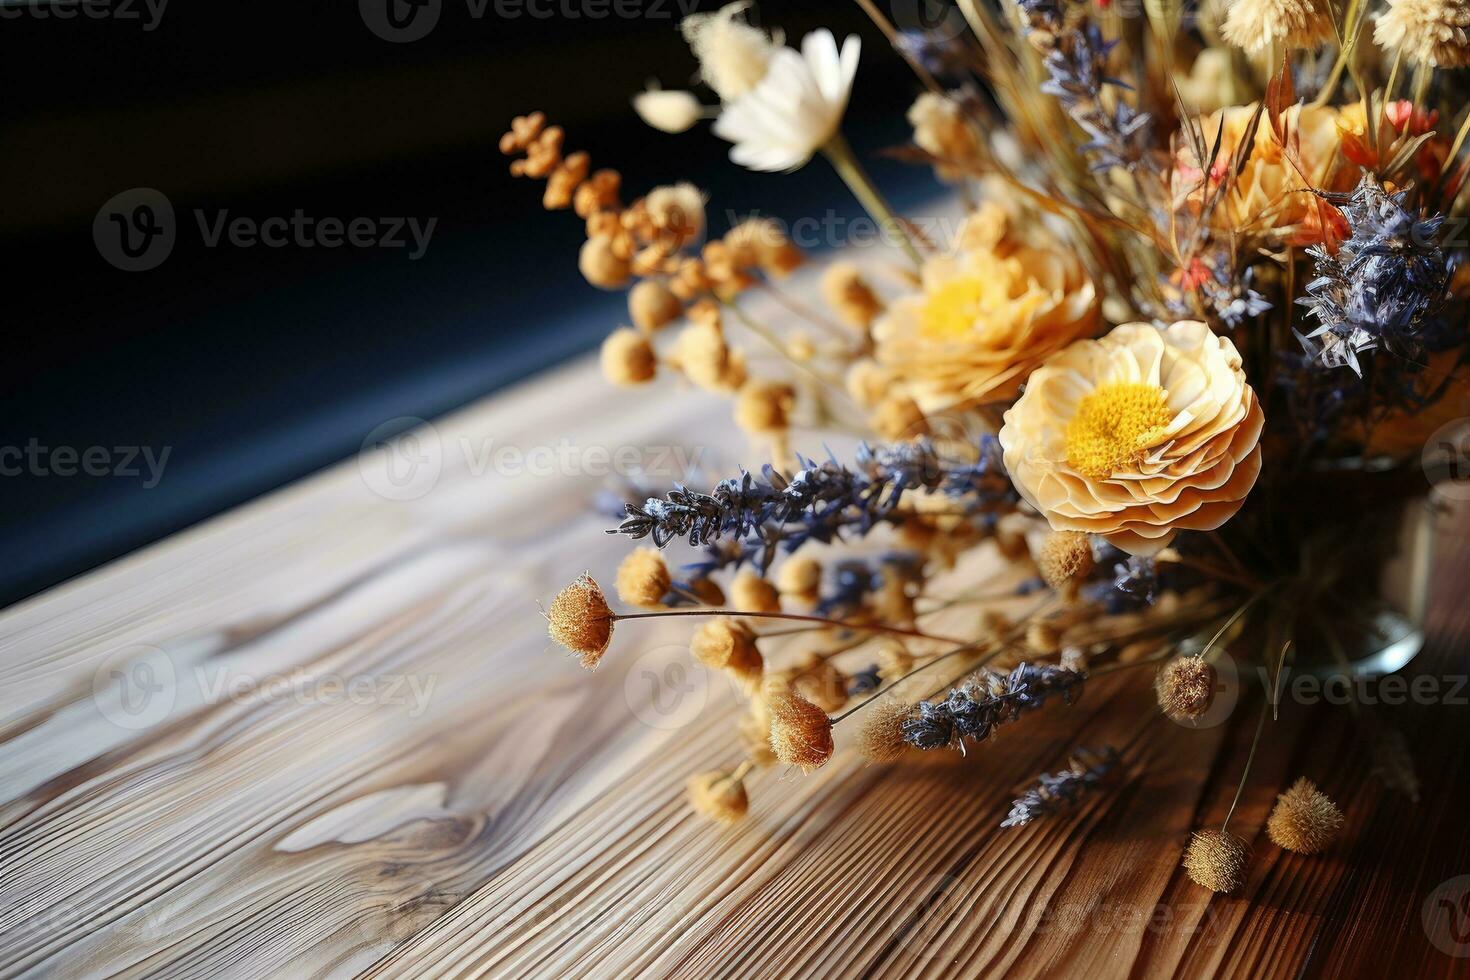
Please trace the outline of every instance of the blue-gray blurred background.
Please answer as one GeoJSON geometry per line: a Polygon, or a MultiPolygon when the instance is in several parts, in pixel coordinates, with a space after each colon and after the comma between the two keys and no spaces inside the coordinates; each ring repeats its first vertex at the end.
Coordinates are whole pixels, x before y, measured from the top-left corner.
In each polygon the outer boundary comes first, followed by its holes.
{"type": "MultiPolygon", "coordinates": [[[[395,416],[435,417],[593,347],[622,318],[623,296],[596,291],[577,276],[574,259],[584,233],[573,215],[539,210],[541,184],[511,179],[495,143],[513,114],[539,108],[567,128],[570,145],[623,172],[627,198],[659,183],[690,178],[709,192],[713,233],[753,210],[788,218],[828,209],[857,212],[830,169],[819,162],[792,176],[739,171],[705,127],[679,137],[656,133],[638,122],[627,100],[654,76],[670,88],[689,84],[695,65],[676,28],[681,6],[673,0],[440,0],[439,20],[422,40],[394,44],[375,35],[352,0],[312,5],[173,0],[160,11],[141,0],[111,0],[111,7],[9,0],[0,10],[0,66],[7,92],[0,113],[0,248],[4,249],[7,350],[0,360],[0,603],[11,602],[356,453],[369,430],[395,416]],[[192,212],[217,216],[438,219],[425,254],[413,261],[402,248],[207,247],[192,212]],[[178,237],[166,261],[149,271],[121,272],[98,254],[92,223],[106,201],[131,188],[156,188],[174,207],[178,237]],[[135,475],[63,475],[96,446],[121,470],[130,446],[168,457],[154,486],[146,456],[133,460],[135,475]]],[[[880,155],[906,138],[902,116],[916,89],[913,78],[853,3],[782,0],[762,5],[757,19],[796,38],[819,24],[862,35],[865,50],[847,130],[879,181],[899,201],[930,187],[928,175],[880,155]]]]}

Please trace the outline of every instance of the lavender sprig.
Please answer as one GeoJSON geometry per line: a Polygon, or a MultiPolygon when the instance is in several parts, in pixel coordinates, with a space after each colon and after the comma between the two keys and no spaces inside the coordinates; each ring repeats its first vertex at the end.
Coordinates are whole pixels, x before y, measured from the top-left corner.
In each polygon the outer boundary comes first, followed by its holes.
{"type": "Polygon", "coordinates": [[[628,503],[623,523],[609,531],[638,539],[650,536],[658,547],[684,537],[694,546],[706,548],[706,560],[693,566],[696,578],[750,561],[766,571],[780,547],[791,552],[808,541],[832,542],[848,534],[863,535],[882,522],[892,520],[905,492],[917,489],[939,491],[959,499],[968,498],[977,510],[1014,499],[1014,491],[1003,469],[998,442],[989,434],[981,438],[975,460],[945,459],[927,440],[876,446],[860,445],[851,468],[831,456],[824,462],[798,457],[801,468],[789,477],[767,464],[759,478],[747,471],[718,483],[708,495],[679,485],[663,497],[650,497],[642,505],[628,503]]]}
{"type": "Polygon", "coordinates": [[[982,742],[1000,725],[1013,722],[1024,713],[1041,708],[1051,696],[1059,696],[1069,705],[1080,695],[1085,679],[1084,672],[1054,665],[1033,665],[1021,663],[1006,676],[985,668],[948,693],[944,701],[919,701],[915,713],[901,724],[904,741],[922,750],[953,746],[962,747],[965,739],[982,742]]]}
{"type": "Polygon", "coordinates": [[[1035,820],[1052,814],[1063,808],[1074,804],[1082,793],[1096,787],[1119,762],[1119,754],[1113,747],[1106,747],[1101,754],[1079,748],[1069,760],[1067,768],[1056,773],[1043,773],[1038,777],[1037,782],[1012,803],[1011,810],[1000,826],[1005,827],[1023,826],[1035,820]]]}
{"type": "Polygon", "coordinates": [[[1107,56],[1117,42],[1104,41],[1098,27],[1086,16],[1086,5],[1075,0],[1017,0],[1028,40],[1041,53],[1049,78],[1040,86],[1042,92],[1055,96],[1068,114],[1091,138],[1081,149],[1093,155],[1092,170],[1101,170],[1138,164],[1146,154],[1151,116],[1120,100],[1110,109],[1103,103],[1102,92],[1107,85],[1128,89],[1128,85],[1106,74],[1107,56]]]}

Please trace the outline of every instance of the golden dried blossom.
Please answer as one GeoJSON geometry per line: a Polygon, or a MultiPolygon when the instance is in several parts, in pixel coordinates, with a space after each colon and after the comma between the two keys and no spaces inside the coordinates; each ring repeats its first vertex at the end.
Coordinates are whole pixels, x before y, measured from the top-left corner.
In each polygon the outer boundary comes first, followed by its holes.
{"type": "Polygon", "coordinates": [[[1401,54],[1412,62],[1440,68],[1458,68],[1470,65],[1470,0],[1389,0],[1387,10],[1378,17],[1374,32],[1374,40],[1390,53],[1401,54]]]}
{"type": "Polygon", "coordinates": [[[770,745],[779,761],[810,771],[826,763],[834,751],[830,719],[820,708],[801,697],[790,693],[777,691],[768,693],[766,699],[771,715],[770,745]]]}
{"type": "Polygon", "coordinates": [[[1221,29],[1223,39],[1253,56],[1269,53],[1278,45],[1290,49],[1311,49],[1335,38],[1331,7],[1326,0],[1233,0],[1221,29]]]}
{"type": "Polygon", "coordinates": [[[789,414],[795,399],[795,392],[791,385],[777,382],[749,380],[739,389],[734,406],[734,417],[737,424],[742,430],[751,435],[769,435],[784,432],[789,428],[789,414]]]}
{"type": "Polygon", "coordinates": [[[874,408],[880,404],[887,394],[893,382],[892,374],[873,360],[864,358],[855,361],[847,371],[844,387],[855,403],[864,408],[874,408]]]}
{"type": "Polygon", "coordinates": [[[657,366],[656,354],[649,340],[635,329],[622,327],[609,334],[600,347],[600,363],[604,377],[613,384],[627,386],[643,384],[655,377],[657,366]]]}
{"type": "Polygon", "coordinates": [[[1033,373],[1021,398],[1006,413],[999,437],[1007,469],[1019,494],[1057,529],[1092,532],[1134,555],[1152,555],[1166,546],[1180,529],[1213,530],[1236,514],[1260,472],[1263,413],[1233,343],[1197,321],[1183,321],[1162,329],[1144,322],[1119,326],[1102,339],[1080,341],[1057,353],[1033,373]]]}
{"type": "Polygon", "coordinates": [[[857,749],[864,757],[873,762],[886,763],[894,761],[904,754],[907,747],[901,725],[912,713],[913,707],[893,697],[886,697],[867,708],[865,718],[857,737],[857,749]]]}
{"type": "Polygon", "coordinates": [[[553,600],[547,614],[549,633],[552,639],[569,650],[580,655],[582,666],[588,669],[595,668],[609,646],[615,622],[614,615],[596,581],[584,573],[560,592],[553,600]]]}
{"type": "Polygon", "coordinates": [[[844,324],[865,331],[883,311],[883,304],[855,264],[845,261],[832,262],[824,271],[820,281],[820,288],[825,302],[844,324]]]}
{"type": "Polygon", "coordinates": [[[675,134],[687,131],[703,116],[703,107],[692,93],[679,90],[663,90],[651,85],[646,91],[639,93],[632,98],[633,107],[638,116],[648,125],[663,132],[675,134]]]}
{"type": "Polygon", "coordinates": [[[735,665],[745,664],[760,657],[752,630],[743,622],[728,616],[719,616],[704,623],[694,634],[690,643],[691,653],[698,662],[712,669],[722,670],[735,665]]]}
{"type": "Polygon", "coordinates": [[[1086,578],[1093,571],[1094,563],[1089,534],[1076,531],[1051,531],[1045,537],[1035,558],[1038,569],[1044,581],[1053,588],[1061,590],[1086,578]]]}
{"type": "Polygon", "coordinates": [[[787,558],[777,569],[776,586],[782,596],[808,596],[817,592],[821,584],[822,568],[818,561],[808,556],[798,555],[787,558]]]}
{"type": "MultiPolygon", "coordinates": [[[[1241,169],[1214,206],[1211,221],[1229,231],[1298,244],[1321,242],[1336,213],[1309,192],[1311,188],[1337,192],[1351,190],[1357,180],[1357,168],[1340,164],[1339,154],[1344,131],[1355,128],[1352,107],[1342,108],[1293,105],[1281,112],[1281,124],[1287,136],[1285,147],[1263,115],[1255,130],[1248,155],[1241,169]]],[[[1231,158],[1252,134],[1251,125],[1257,108],[1252,104],[1226,107],[1201,119],[1200,126],[1206,145],[1213,147],[1218,138],[1220,148],[1207,172],[1186,140],[1180,146],[1171,177],[1175,188],[1175,207],[1198,213],[1217,195],[1221,184],[1229,178],[1231,158]]]]}
{"type": "Polygon", "coordinates": [[[738,389],[745,379],[744,358],[738,351],[732,351],[727,344],[718,321],[691,322],[678,335],[673,354],[674,360],[689,379],[700,387],[713,392],[726,393],[738,389]]]}
{"type": "Polygon", "coordinates": [[[1207,713],[1213,701],[1217,685],[1217,673],[1213,666],[1198,656],[1183,656],[1171,660],[1160,669],[1156,677],[1155,688],[1159,706],[1164,713],[1177,720],[1195,720],[1207,713]]]}
{"type": "MultiPolygon", "coordinates": [[[[1072,341],[1094,334],[1100,321],[1100,303],[1094,285],[1075,253],[1058,247],[1044,249],[1021,245],[1002,251],[992,248],[976,248],[928,258],[921,272],[921,291],[896,299],[872,326],[878,361],[903,382],[924,411],[931,413],[1010,399],[1031,371],[1042,361],[1072,341]]],[[[987,221],[992,209],[969,220],[987,221]]]]}
{"type": "Polygon", "coordinates": [[[646,333],[655,332],[679,317],[683,311],[683,304],[668,288],[664,283],[654,279],[643,279],[633,286],[629,293],[628,301],[630,318],[636,327],[646,333]]]}
{"type": "Polygon", "coordinates": [[[654,547],[640,547],[629,553],[619,565],[616,578],[616,589],[619,599],[625,603],[643,608],[660,608],[671,586],[671,575],[662,554],[654,547]]]}
{"type": "Polygon", "coordinates": [[[1224,831],[1207,830],[1194,833],[1184,853],[1183,865],[1191,879],[1201,886],[1217,893],[1229,893],[1238,890],[1244,884],[1246,864],[1249,856],[1249,849],[1243,840],[1224,831]]]}
{"type": "Polygon", "coordinates": [[[662,241],[676,248],[681,247],[698,238],[704,229],[705,215],[703,194],[690,183],[657,187],[648,193],[643,202],[642,212],[647,218],[647,226],[639,230],[645,241],[662,241]]]}
{"type": "Polygon", "coordinates": [[[730,598],[733,605],[737,610],[748,612],[773,613],[780,611],[779,595],[776,589],[771,583],[751,569],[744,569],[732,580],[730,588],[730,598]]]}
{"type": "Polygon", "coordinates": [[[629,279],[631,271],[629,259],[619,255],[614,238],[607,236],[594,236],[586,240],[579,251],[578,269],[589,283],[600,288],[613,289],[622,287],[629,279]]]}
{"type": "Polygon", "coordinates": [[[736,778],[733,773],[724,771],[710,771],[690,777],[686,784],[687,796],[694,810],[706,818],[725,823],[737,822],[748,810],[748,796],[742,779],[736,778]]]}
{"type": "Polygon", "coordinates": [[[723,241],[733,251],[736,264],[742,268],[755,267],[776,278],[784,278],[805,263],[805,255],[788,237],[777,222],[769,218],[752,218],[738,224],[725,235],[723,241]]]}
{"type": "Polygon", "coordinates": [[[1040,620],[1034,620],[1028,625],[1025,638],[1026,645],[1034,654],[1049,656],[1058,653],[1061,647],[1061,635],[1056,626],[1048,622],[1040,620]]]}
{"type": "Polygon", "coordinates": [[[1314,854],[1320,852],[1331,842],[1343,825],[1344,819],[1338,807],[1307,778],[1301,777],[1285,792],[1280,794],[1267,822],[1268,835],[1273,842],[1287,850],[1303,854],[1314,854]]]}
{"type": "Polygon", "coordinates": [[[719,607],[725,605],[725,596],[723,591],[716,582],[708,578],[700,578],[689,584],[688,591],[704,605],[714,607],[719,607]]]}
{"type": "Polygon", "coordinates": [[[981,154],[981,145],[976,131],[970,124],[961,105],[956,99],[930,92],[920,94],[907,112],[907,120],[914,132],[914,143],[935,159],[935,170],[940,179],[956,182],[976,173],[981,154]]]}

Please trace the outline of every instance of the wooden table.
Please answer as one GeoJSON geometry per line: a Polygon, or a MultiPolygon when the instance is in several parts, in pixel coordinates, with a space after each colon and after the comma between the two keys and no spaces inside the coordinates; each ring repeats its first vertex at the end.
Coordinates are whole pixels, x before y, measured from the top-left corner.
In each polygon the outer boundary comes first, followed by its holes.
{"type": "MultiPolygon", "coordinates": [[[[1274,728],[1234,824],[1256,847],[1245,895],[1212,898],[1177,868],[1190,829],[1219,819],[1228,805],[1256,716],[1242,710],[1217,727],[1186,731],[1159,717],[1141,672],[1097,679],[1074,709],[1045,712],[985,750],[899,771],[864,765],[849,751],[810,777],[770,770],[751,777],[752,813],[730,830],[694,817],[681,796],[686,775],[735,761],[727,734],[736,700],[686,667],[685,628],[624,629],[602,668],[590,676],[548,643],[537,605],[584,567],[606,578],[626,548],[587,507],[603,452],[685,444],[694,433],[729,432],[724,404],[696,394],[611,392],[581,363],[439,422],[410,448],[421,466],[391,481],[374,451],[4,612],[0,624],[0,973],[83,975],[742,976],[1388,976],[1467,975],[1467,963],[1430,945],[1422,916],[1443,898],[1470,910],[1456,876],[1470,873],[1465,706],[1400,707],[1382,715],[1408,735],[1424,790],[1418,806],[1380,786],[1343,708],[1290,710],[1274,728]],[[1123,746],[1122,778],[1066,815],[1021,829],[998,829],[1018,785],[1060,765],[1073,745],[1123,746]],[[1275,794],[1299,773],[1316,777],[1349,817],[1339,845],[1316,859],[1284,855],[1260,831],[1275,794]]],[[[1446,531],[1431,648],[1409,671],[1436,676],[1465,672],[1470,554],[1446,531]]],[[[707,445],[708,461],[727,466],[740,447],[707,445]]]]}

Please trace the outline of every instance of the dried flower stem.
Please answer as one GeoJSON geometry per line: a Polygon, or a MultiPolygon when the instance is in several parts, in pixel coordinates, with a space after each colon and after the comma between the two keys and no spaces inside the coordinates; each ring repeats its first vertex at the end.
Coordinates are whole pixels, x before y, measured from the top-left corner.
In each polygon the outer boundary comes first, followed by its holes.
{"type": "Polygon", "coordinates": [[[1262,707],[1250,749],[1232,802],[1221,825],[1221,831],[1224,832],[1240,801],[1261,739],[1268,710],[1271,704],[1268,698],[1262,707]]]}
{"type": "Polygon", "coordinates": [[[916,268],[922,267],[923,261],[907,229],[893,212],[864,170],[843,136],[839,132],[821,149],[842,179],[874,220],[894,234],[902,248],[916,268]]]}
{"type": "Polygon", "coordinates": [[[921,639],[960,644],[966,642],[957,638],[934,634],[918,630],[873,623],[858,623],[842,621],[814,615],[787,613],[770,613],[722,609],[700,609],[696,610],[669,610],[624,614],[615,614],[611,617],[614,622],[628,620],[669,617],[714,616],[740,617],[794,621],[822,624],[828,627],[861,631],[875,632],[921,639]]]}

